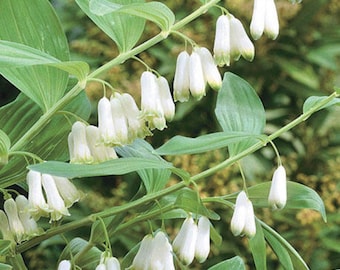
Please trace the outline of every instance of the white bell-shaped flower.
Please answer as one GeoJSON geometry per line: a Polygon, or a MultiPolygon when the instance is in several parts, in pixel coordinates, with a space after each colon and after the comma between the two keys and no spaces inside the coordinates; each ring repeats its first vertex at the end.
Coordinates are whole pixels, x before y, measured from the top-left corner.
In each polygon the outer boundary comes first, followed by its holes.
{"type": "Polygon", "coordinates": [[[106,258],[105,262],[106,270],[120,270],[121,268],[120,269],[120,264],[117,258],[113,257],[110,257],[106,258]]]}
{"type": "Polygon", "coordinates": [[[42,231],[38,226],[36,222],[32,217],[31,213],[29,211],[29,204],[28,200],[25,196],[21,195],[18,195],[15,200],[17,206],[19,218],[24,228],[25,234],[29,237],[37,235],[39,235],[42,231]]]}
{"type": "Polygon", "coordinates": [[[244,191],[241,191],[238,195],[237,197],[233,215],[231,221],[231,229],[232,233],[236,236],[245,234],[249,237],[250,237],[254,236],[256,232],[255,217],[252,203],[251,202],[244,191]]]}
{"type": "Polygon", "coordinates": [[[174,100],[177,101],[184,102],[189,100],[190,90],[189,92],[190,84],[189,66],[189,62],[190,56],[185,50],[178,55],[176,65],[175,76],[174,74],[173,90],[174,100]]]}
{"type": "Polygon", "coordinates": [[[195,254],[195,250],[198,230],[197,226],[194,221],[192,217],[188,217],[184,221],[180,230],[173,242],[173,249],[178,256],[178,258],[184,263],[182,264],[189,265],[193,261],[195,254]]]}
{"type": "Polygon", "coordinates": [[[153,247],[153,239],[152,235],[146,235],[141,242],[139,249],[132,263],[131,269],[138,270],[151,269],[149,268],[150,262],[150,254],[152,253],[153,247]]]}
{"type": "Polygon", "coordinates": [[[28,194],[29,210],[32,216],[35,220],[37,220],[42,216],[48,216],[50,211],[45,199],[42,188],[42,178],[41,173],[34,171],[30,170],[28,173],[26,178],[28,186],[28,194]]]}
{"type": "MultiPolygon", "coordinates": [[[[121,102],[122,107],[127,120],[128,126],[128,130],[129,142],[131,143],[137,138],[141,138],[142,140],[146,136],[153,135],[147,127],[145,121],[140,117],[141,113],[134,99],[131,95],[127,93],[122,93],[124,94],[119,94],[119,98],[121,102]]],[[[114,94],[117,95],[117,93],[114,94]]]]}
{"type": "Polygon", "coordinates": [[[100,133],[99,128],[95,126],[90,125],[86,127],[86,137],[91,154],[93,158],[93,162],[95,163],[99,163],[104,162],[108,160],[118,158],[116,153],[113,147],[107,146],[100,142],[100,133]]]}
{"type": "Polygon", "coordinates": [[[101,263],[97,265],[95,269],[96,270],[106,270],[106,265],[103,263],[101,263]]]}
{"type": "Polygon", "coordinates": [[[207,258],[209,254],[210,250],[210,222],[208,218],[204,216],[203,216],[199,218],[197,226],[198,227],[198,231],[197,236],[195,248],[195,258],[201,263],[203,263],[207,258]]]}
{"type": "Polygon", "coordinates": [[[116,133],[113,118],[110,100],[108,98],[104,97],[99,100],[98,105],[98,129],[99,127],[101,141],[106,145],[110,146],[111,144],[112,146],[116,139],[116,133]]]}
{"type": "Polygon", "coordinates": [[[142,118],[148,122],[148,125],[151,130],[156,128],[162,131],[166,126],[166,121],[160,98],[159,89],[156,76],[152,73],[148,71],[142,72],[141,81],[141,100],[142,118]]]}
{"type": "Polygon", "coordinates": [[[2,235],[2,239],[5,240],[14,240],[14,237],[10,229],[7,216],[3,210],[0,210],[0,230],[2,235]]]}
{"type": "Polygon", "coordinates": [[[279,33],[279,24],[277,12],[274,0],[254,0],[254,5],[252,18],[250,26],[251,36],[256,40],[260,38],[265,31],[268,37],[272,39],[276,39],[279,33]]]}
{"type": "Polygon", "coordinates": [[[249,61],[252,61],[254,57],[255,53],[255,48],[253,44],[249,38],[242,24],[238,19],[231,15],[229,15],[230,17],[230,53],[231,59],[235,60],[235,61],[239,60],[240,56],[244,58],[249,61]]]}
{"type": "Polygon", "coordinates": [[[166,120],[171,121],[173,118],[175,114],[175,105],[172,98],[169,85],[167,80],[163,77],[161,76],[157,78],[157,82],[159,87],[159,91],[161,103],[166,120]]]}
{"type": "Polygon", "coordinates": [[[60,262],[58,266],[58,269],[56,270],[71,270],[71,268],[72,266],[70,261],[68,260],[64,260],[60,261],[60,262]]]}
{"type": "Polygon", "coordinates": [[[11,198],[4,201],[4,210],[7,215],[10,230],[14,235],[15,238],[17,242],[21,242],[23,240],[25,232],[24,226],[19,218],[17,207],[17,206],[13,198],[11,198]]]}
{"type": "Polygon", "coordinates": [[[47,199],[48,204],[51,212],[50,214],[51,216],[50,221],[56,221],[60,220],[63,216],[69,216],[70,214],[59,192],[56,184],[54,179],[51,175],[47,174],[42,174],[42,185],[44,189],[47,199]]]}
{"type": "Polygon", "coordinates": [[[72,126],[72,130],[68,137],[68,142],[70,157],[70,162],[73,163],[83,163],[87,164],[93,162],[93,158],[90,151],[86,138],[86,125],[80,121],[76,121],[72,126]]]}
{"type": "Polygon", "coordinates": [[[205,89],[206,85],[206,82],[204,76],[201,59],[198,53],[194,51],[193,51],[190,56],[189,61],[189,66],[190,86],[190,92],[193,97],[198,100],[200,100],[206,93],[205,89]]]}
{"type": "Polygon", "coordinates": [[[125,145],[129,142],[128,135],[128,124],[120,101],[118,97],[113,96],[112,95],[110,99],[112,115],[113,123],[115,129],[116,137],[114,144],[115,145],[125,145]]]}
{"type": "Polygon", "coordinates": [[[273,175],[272,180],[271,186],[268,198],[268,202],[271,207],[275,210],[276,209],[281,209],[286,205],[287,197],[287,186],[286,173],[285,169],[281,164],[275,171],[273,175]]]}
{"type": "Polygon", "coordinates": [[[216,30],[214,44],[213,53],[214,51],[214,58],[218,66],[230,65],[230,21],[228,16],[226,15],[220,15],[216,22],[216,30]]]}
{"type": "Polygon", "coordinates": [[[152,254],[151,252],[150,261],[150,266],[148,269],[156,270],[160,269],[167,270],[175,270],[172,251],[172,247],[168,240],[167,236],[162,232],[158,231],[154,237],[152,245],[153,245],[152,254]]]}
{"type": "Polygon", "coordinates": [[[199,55],[200,56],[205,80],[210,86],[212,88],[215,90],[219,90],[222,84],[222,81],[221,76],[213,58],[210,52],[207,48],[203,47],[199,47],[201,48],[196,48],[195,50],[199,55]]]}
{"type": "Polygon", "coordinates": [[[82,194],[76,187],[69,179],[64,177],[52,176],[53,178],[59,193],[63,200],[65,205],[67,208],[71,207],[74,203],[79,201],[82,195],[82,194]]]}

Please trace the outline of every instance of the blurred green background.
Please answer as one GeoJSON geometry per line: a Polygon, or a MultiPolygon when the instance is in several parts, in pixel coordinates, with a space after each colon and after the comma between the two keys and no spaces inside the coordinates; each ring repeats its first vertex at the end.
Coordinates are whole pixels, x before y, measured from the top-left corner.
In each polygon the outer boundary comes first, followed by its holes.
{"type": "MultiPolygon", "coordinates": [[[[327,95],[334,91],[333,86],[340,86],[340,0],[305,0],[300,4],[292,4],[285,0],[276,0],[280,21],[280,35],[275,42],[264,37],[255,42],[256,54],[254,61],[250,63],[242,59],[228,67],[220,68],[221,73],[231,71],[247,80],[258,92],[266,110],[267,116],[266,133],[272,133],[301,114],[303,102],[311,95],[327,95]]],[[[312,210],[284,210],[274,213],[268,209],[255,209],[256,214],[274,228],[294,246],[313,270],[340,269],[340,107],[319,112],[297,127],[275,140],[289,179],[306,185],[317,191],[324,201],[329,221],[325,224],[318,213],[312,210]]],[[[113,42],[87,18],[72,0],[52,0],[69,40],[73,59],[80,59],[88,62],[94,69],[116,56],[118,52],[113,42]]],[[[207,96],[198,102],[194,101],[177,105],[176,119],[162,132],[156,132],[148,140],[155,148],[174,135],[196,136],[220,130],[214,115],[216,92],[208,89],[207,96]]],[[[71,219],[76,219],[93,211],[97,211],[115,205],[120,205],[129,200],[137,190],[139,181],[134,173],[124,177],[106,177],[93,179],[77,180],[75,184],[85,190],[87,197],[73,210],[71,219]]],[[[245,259],[250,270],[254,268],[251,255],[247,247],[247,239],[233,237],[229,229],[231,210],[212,207],[223,218],[214,224],[223,238],[222,246],[213,246],[208,263],[201,265],[193,265],[193,269],[203,269],[222,260],[238,255],[245,259]]],[[[184,42],[176,36],[171,37],[138,56],[172,83],[177,55],[184,49],[184,42]]],[[[120,66],[115,67],[103,77],[117,89],[134,95],[138,102],[140,94],[139,77],[145,68],[138,61],[130,60],[120,66]]],[[[249,185],[270,180],[275,167],[275,154],[271,147],[266,147],[242,161],[249,185]]],[[[242,183],[238,168],[233,166],[200,183],[201,196],[224,195],[241,189],[242,183]]],[[[221,14],[219,8],[213,8],[200,18],[180,30],[199,44],[212,50],[216,18],[221,14]]],[[[25,254],[30,269],[45,269],[49,262],[56,262],[65,242],[61,237],[55,237],[25,254]]],[[[217,163],[228,156],[224,151],[215,151],[202,155],[184,156],[168,158],[176,165],[194,174],[217,163]]],[[[123,257],[148,231],[148,223],[112,238],[114,255],[123,257]]],[[[248,33],[253,1],[241,0],[221,2],[231,13],[242,21],[248,33]]],[[[184,17],[200,5],[199,1],[175,1],[163,1],[176,13],[176,20],[184,17]]],[[[90,82],[86,90],[93,105],[93,111],[90,122],[96,125],[96,103],[102,95],[102,85],[90,82]]],[[[7,90],[12,87],[2,78],[0,84],[1,104],[5,104],[14,98],[17,92],[7,90]]],[[[268,269],[281,269],[275,256],[268,246],[268,269]]],[[[158,28],[148,22],[141,42],[158,33],[158,28]]],[[[89,229],[85,228],[69,235],[88,237],[89,229]]],[[[169,235],[181,225],[179,219],[172,228],[170,221],[167,227],[169,235]]]]}

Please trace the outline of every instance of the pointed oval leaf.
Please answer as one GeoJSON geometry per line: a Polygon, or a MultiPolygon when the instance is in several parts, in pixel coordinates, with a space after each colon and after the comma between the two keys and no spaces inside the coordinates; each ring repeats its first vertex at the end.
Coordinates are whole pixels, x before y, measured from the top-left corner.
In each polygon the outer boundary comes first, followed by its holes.
{"type": "MultiPolygon", "coordinates": [[[[265,124],[265,112],[261,101],[254,89],[242,78],[232,73],[228,72],[224,74],[222,86],[218,94],[215,112],[218,121],[224,132],[244,132],[250,134],[262,134],[265,124]]],[[[228,147],[231,155],[235,155],[252,145],[257,141],[247,138],[242,142],[236,143],[228,147]]]]}
{"type": "Polygon", "coordinates": [[[29,169],[58,176],[70,178],[83,177],[101,176],[108,175],[121,175],[140,170],[142,168],[149,168],[168,169],[172,168],[171,163],[155,160],[143,158],[129,157],[125,158],[114,159],[103,163],[90,165],[77,164],[73,164],[55,161],[49,161],[42,163],[28,166],[29,169]]]}
{"type": "MultiPolygon", "coordinates": [[[[308,98],[307,98],[303,105],[303,113],[305,113],[314,107],[319,105],[321,103],[326,99],[330,97],[326,96],[312,96],[308,98]]],[[[340,98],[334,98],[334,99],[322,106],[319,110],[335,105],[340,105],[340,98]]]]}
{"type": "MultiPolygon", "coordinates": [[[[133,48],[138,41],[140,37],[143,32],[145,24],[145,19],[131,15],[118,12],[111,13],[104,15],[97,15],[90,10],[90,0],[75,0],[80,7],[90,19],[110,37],[117,45],[120,52],[125,52],[133,48]]],[[[126,5],[134,3],[141,3],[145,0],[114,0],[116,1],[109,1],[118,5],[126,5]]]]}
{"type": "Polygon", "coordinates": [[[175,17],[172,11],[164,4],[160,2],[137,3],[127,4],[124,5],[116,3],[118,1],[112,0],[90,0],[89,8],[91,12],[97,15],[102,16],[108,14],[112,12],[117,12],[124,13],[135,16],[152,21],[160,27],[164,31],[168,31],[175,21],[175,17]]]}
{"type": "Polygon", "coordinates": [[[207,269],[210,270],[224,270],[228,269],[237,270],[245,270],[246,268],[244,262],[241,257],[237,256],[236,256],[232,258],[221,262],[207,269]]]}
{"type": "Polygon", "coordinates": [[[0,41],[0,73],[4,70],[12,68],[19,68],[28,66],[43,65],[51,66],[67,72],[77,77],[80,82],[85,79],[89,71],[89,67],[87,63],[79,61],[67,61],[63,62],[56,58],[44,52],[23,44],[7,41],[0,41]]]}
{"type": "Polygon", "coordinates": [[[160,147],[154,151],[160,155],[167,155],[190,154],[195,154],[202,153],[213,150],[218,149],[229,146],[229,145],[244,141],[246,139],[256,137],[261,137],[257,134],[251,134],[243,132],[218,132],[204,135],[195,138],[191,138],[178,135],[172,138],[160,147]]]}
{"type": "MultiPolygon", "coordinates": [[[[69,52],[67,40],[59,21],[50,3],[45,0],[36,0],[33,6],[31,2],[24,0],[2,0],[0,3],[0,40],[5,40],[24,44],[46,53],[62,61],[68,61],[69,57],[69,52]]],[[[69,75],[65,72],[48,66],[31,66],[18,69],[6,69],[1,71],[2,75],[9,81],[33,100],[45,111],[58,101],[65,93],[69,75]]]]}
{"type": "Polygon", "coordinates": [[[266,260],[266,246],[263,229],[262,228],[258,220],[256,220],[256,232],[255,236],[249,239],[249,244],[254,260],[256,268],[257,269],[265,270],[267,269],[266,260]]]}
{"type": "MultiPolygon", "coordinates": [[[[299,183],[288,181],[287,184],[287,203],[284,209],[302,209],[306,208],[313,209],[319,212],[322,216],[325,222],[327,220],[325,208],[324,204],[320,196],[312,189],[306,186],[299,183]]],[[[271,182],[265,182],[251,187],[248,189],[249,193],[249,198],[252,200],[253,204],[259,207],[268,207],[268,196],[271,182]]]]}

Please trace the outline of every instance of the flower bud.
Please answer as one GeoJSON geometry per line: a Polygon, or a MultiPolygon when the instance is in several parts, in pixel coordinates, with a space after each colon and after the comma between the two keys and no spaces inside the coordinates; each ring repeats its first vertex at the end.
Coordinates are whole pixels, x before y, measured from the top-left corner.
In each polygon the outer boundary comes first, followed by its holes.
{"type": "Polygon", "coordinates": [[[150,269],[149,266],[149,257],[152,252],[153,248],[153,239],[152,235],[146,235],[141,242],[139,249],[135,257],[134,258],[131,269],[137,270],[150,269]]]}
{"type": "Polygon", "coordinates": [[[121,269],[120,266],[118,259],[114,257],[108,257],[110,258],[106,258],[105,262],[106,270],[119,270],[121,269]]]}
{"type": "Polygon", "coordinates": [[[195,258],[201,263],[203,263],[207,258],[209,254],[210,250],[210,223],[208,218],[203,216],[199,218],[197,228],[198,226],[198,230],[197,237],[195,247],[195,258]]]}
{"type": "Polygon", "coordinates": [[[21,242],[23,239],[25,232],[24,228],[19,218],[18,213],[17,206],[13,198],[11,198],[4,201],[4,211],[6,212],[8,220],[10,230],[14,235],[17,242],[21,242]]]}
{"type": "Polygon", "coordinates": [[[162,77],[157,78],[157,81],[159,88],[160,99],[164,114],[166,120],[171,121],[173,118],[175,114],[175,105],[172,98],[170,91],[169,85],[167,81],[164,77],[160,76],[162,77]]]}
{"type": "Polygon", "coordinates": [[[229,17],[225,15],[220,15],[216,22],[216,32],[215,36],[213,52],[214,52],[214,58],[218,66],[230,65],[230,22],[229,17]]]}
{"type": "Polygon", "coordinates": [[[58,266],[58,270],[71,270],[71,266],[72,266],[70,261],[68,260],[62,260],[59,264],[58,266]]]}
{"type": "Polygon", "coordinates": [[[126,145],[128,142],[128,131],[127,120],[124,113],[121,103],[118,97],[111,96],[110,101],[111,105],[112,117],[116,135],[116,142],[113,143],[116,145],[126,145]]]}
{"type": "Polygon", "coordinates": [[[201,60],[203,71],[204,77],[207,82],[210,86],[212,88],[215,90],[219,90],[222,84],[222,81],[221,76],[213,58],[210,52],[207,48],[201,47],[195,50],[199,55],[201,60]]]}
{"type": "Polygon", "coordinates": [[[98,129],[99,127],[101,141],[106,145],[113,145],[113,142],[115,142],[116,138],[115,126],[114,125],[111,104],[108,98],[104,97],[99,100],[98,105],[98,129]]]}
{"type": "Polygon", "coordinates": [[[178,257],[183,263],[183,264],[188,265],[193,261],[195,253],[195,249],[197,237],[198,229],[192,217],[187,217],[189,218],[186,218],[177,236],[176,237],[173,242],[173,248],[178,257]]]}
{"type": "Polygon", "coordinates": [[[153,240],[153,249],[152,253],[150,257],[150,269],[156,269],[154,270],[162,269],[171,270],[175,270],[174,266],[172,250],[172,247],[168,240],[167,236],[162,232],[158,231],[155,236],[153,240]]]}
{"type": "Polygon", "coordinates": [[[174,94],[174,100],[177,101],[184,102],[189,100],[189,94],[190,94],[189,90],[190,86],[189,67],[189,60],[190,56],[189,55],[185,50],[178,55],[177,60],[175,73],[174,78],[173,87],[174,91],[173,96],[174,94]]]}
{"type": "Polygon", "coordinates": [[[25,234],[30,237],[30,236],[34,236],[39,235],[42,230],[39,229],[37,224],[35,220],[32,218],[31,213],[30,213],[28,208],[29,204],[28,200],[25,196],[21,195],[18,195],[15,199],[18,211],[19,218],[24,228],[25,234]]]}
{"type": "Polygon", "coordinates": [[[279,33],[279,24],[277,12],[274,0],[266,0],[266,5],[265,24],[264,31],[269,38],[273,40],[275,40],[277,37],[279,33]]]}
{"type": "Polygon", "coordinates": [[[281,164],[275,171],[273,175],[272,180],[271,186],[268,198],[268,202],[271,207],[275,210],[276,209],[281,209],[285,206],[287,199],[287,188],[286,173],[285,169],[281,164]]]}
{"type": "Polygon", "coordinates": [[[203,71],[201,59],[198,53],[194,51],[190,56],[189,61],[189,66],[190,86],[190,91],[192,95],[195,99],[200,100],[206,94],[205,89],[206,84],[203,71]]]}

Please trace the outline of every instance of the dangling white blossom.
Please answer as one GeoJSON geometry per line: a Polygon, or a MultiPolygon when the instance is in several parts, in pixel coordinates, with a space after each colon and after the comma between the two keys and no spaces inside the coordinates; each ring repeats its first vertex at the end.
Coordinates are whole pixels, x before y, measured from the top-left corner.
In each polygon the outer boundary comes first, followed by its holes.
{"type": "Polygon", "coordinates": [[[198,53],[194,51],[193,51],[190,56],[189,61],[189,66],[190,86],[190,92],[193,97],[198,100],[200,100],[206,93],[205,89],[206,85],[206,82],[204,76],[202,64],[201,59],[198,53]]]}
{"type": "Polygon", "coordinates": [[[204,216],[201,216],[198,221],[197,229],[198,228],[196,243],[195,246],[195,258],[201,263],[203,263],[207,258],[209,254],[210,250],[210,223],[208,218],[204,216]]]}
{"type": "Polygon", "coordinates": [[[70,162],[73,163],[83,163],[87,164],[93,162],[93,158],[90,151],[87,141],[86,136],[86,125],[80,121],[76,121],[72,126],[72,130],[68,137],[68,144],[70,156],[70,162]]]}
{"type": "Polygon", "coordinates": [[[237,197],[233,215],[231,221],[231,229],[232,233],[236,236],[245,234],[249,237],[250,237],[254,236],[256,232],[255,219],[253,207],[251,202],[244,191],[241,191],[238,195],[237,197]]]}
{"type": "Polygon", "coordinates": [[[51,216],[50,221],[56,221],[60,220],[63,216],[69,216],[70,214],[59,192],[56,184],[53,177],[51,175],[47,174],[42,174],[42,185],[44,189],[49,207],[51,216]]]}
{"type": "Polygon", "coordinates": [[[78,190],[74,184],[67,178],[63,177],[53,176],[52,177],[55,183],[59,193],[63,200],[65,205],[67,208],[71,207],[74,203],[79,201],[82,195],[78,190]]]}
{"type": "Polygon", "coordinates": [[[68,260],[63,260],[59,263],[58,268],[57,270],[71,270],[71,268],[72,266],[70,261],[68,260]]]}
{"type": "Polygon", "coordinates": [[[180,230],[173,242],[173,247],[174,251],[178,256],[178,258],[184,263],[182,264],[189,265],[193,261],[195,254],[195,250],[198,230],[197,226],[194,221],[192,217],[188,217],[184,221],[180,230]]]}
{"type": "Polygon", "coordinates": [[[100,132],[100,136],[101,142],[102,142],[106,145],[111,146],[116,139],[116,134],[113,119],[111,104],[108,98],[104,97],[99,100],[98,105],[98,127],[100,132]]]}
{"type": "Polygon", "coordinates": [[[4,210],[6,214],[8,219],[9,227],[15,238],[17,242],[21,242],[23,240],[25,232],[23,225],[19,217],[18,213],[17,206],[13,198],[11,198],[4,201],[4,210]]]}
{"type": "Polygon", "coordinates": [[[254,57],[255,53],[255,49],[253,44],[249,38],[242,24],[238,19],[231,15],[230,16],[230,53],[231,59],[235,60],[235,61],[239,60],[239,59],[242,54],[242,57],[249,61],[252,61],[254,57]]]}
{"type": "Polygon", "coordinates": [[[96,268],[94,269],[99,270],[120,270],[120,264],[117,258],[111,256],[110,252],[106,251],[104,251],[101,255],[100,261],[96,268]]]}
{"type": "Polygon", "coordinates": [[[212,88],[215,90],[219,90],[222,84],[222,79],[214,60],[210,52],[207,48],[203,47],[199,47],[194,50],[199,54],[201,60],[203,71],[203,73],[205,80],[210,86],[212,88]]]}
{"type": "Polygon", "coordinates": [[[213,47],[215,61],[219,66],[230,65],[230,21],[227,15],[222,15],[220,16],[219,16],[216,22],[216,30],[214,44],[214,49],[213,47]]]}
{"type": "Polygon", "coordinates": [[[159,89],[160,99],[165,118],[167,119],[165,120],[171,121],[173,118],[175,114],[175,105],[174,103],[170,92],[170,88],[168,82],[164,77],[161,76],[157,78],[157,81],[159,89]]]}
{"type": "Polygon", "coordinates": [[[128,135],[128,127],[127,120],[125,115],[120,101],[118,97],[113,96],[112,95],[110,99],[112,115],[113,123],[115,129],[116,137],[114,142],[114,145],[125,145],[129,142],[128,135]]]}
{"type": "Polygon", "coordinates": [[[98,163],[105,162],[105,161],[118,158],[116,153],[113,147],[107,146],[100,142],[100,132],[97,126],[90,125],[86,127],[86,137],[91,154],[93,158],[93,163],[98,163]]]}
{"type": "Polygon", "coordinates": [[[119,98],[121,102],[122,108],[126,117],[128,125],[128,129],[129,143],[131,143],[137,138],[141,138],[142,140],[146,136],[153,135],[147,127],[145,122],[140,116],[141,112],[138,107],[134,99],[131,95],[127,93],[119,94],[115,93],[119,98]]]}
{"type": "Polygon", "coordinates": [[[173,93],[175,102],[176,101],[185,102],[189,100],[190,91],[189,90],[190,86],[189,67],[189,62],[190,56],[185,50],[178,55],[176,64],[176,68],[174,77],[173,88],[174,92],[173,93]]]}
{"type": "Polygon", "coordinates": [[[271,207],[275,210],[276,209],[281,209],[286,205],[287,197],[287,186],[286,173],[285,169],[281,164],[275,171],[273,175],[272,180],[271,186],[268,198],[268,202],[271,207]]]}
{"type": "Polygon", "coordinates": [[[29,211],[29,204],[28,200],[25,196],[21,195],[18,195],[15,200],[17,206],[19,218],[24,228],[25,235],[29,236],[27,237],[29,238],[33,236],[39,235],[42,231],[38,226],[36,222],[32,217],[31,213],[29,211]]]}
{"type": "Polygon", "coordinates": [[[142,72],[141,81],[141,100],[142,118],[149,123],[147,124],[151,130],[156,128],[159,130],[163,130],[166,126],[166,121],[160,98],[159,89],[156,76],[152,73],[148,71],[142,72]]]}
{"type": "Polygon", "coordinates": [[[254,5],[252,18],[250,26],[251,35],[255,40],[259,39],[264,32],[270,39],[276,39],[279,33],[279,24],[277,12],[274,0],[254,0],[254,5]]]}
{"type": "Polygon", "coordinates": [[[174,265],[172,253],[172,247],[169,242],[167,237],[162,231],[158,231],[154,238],[151,234],[144,237],[137,253],[130,268],[136,270],[157,270],[161,269],[166,270],[175,270],[174,265]]]}
{"type": "Polygon", "coordinates": [[[37,220],[42,216],[48,216],[50,211],[45,199],[42,188],[42,178],[41,173],[34,171],[30,170],[27,174],[26,181],[27,179],[28,189],[28,200],[29,210],[32,216],[35,220],[37,220]]]}

